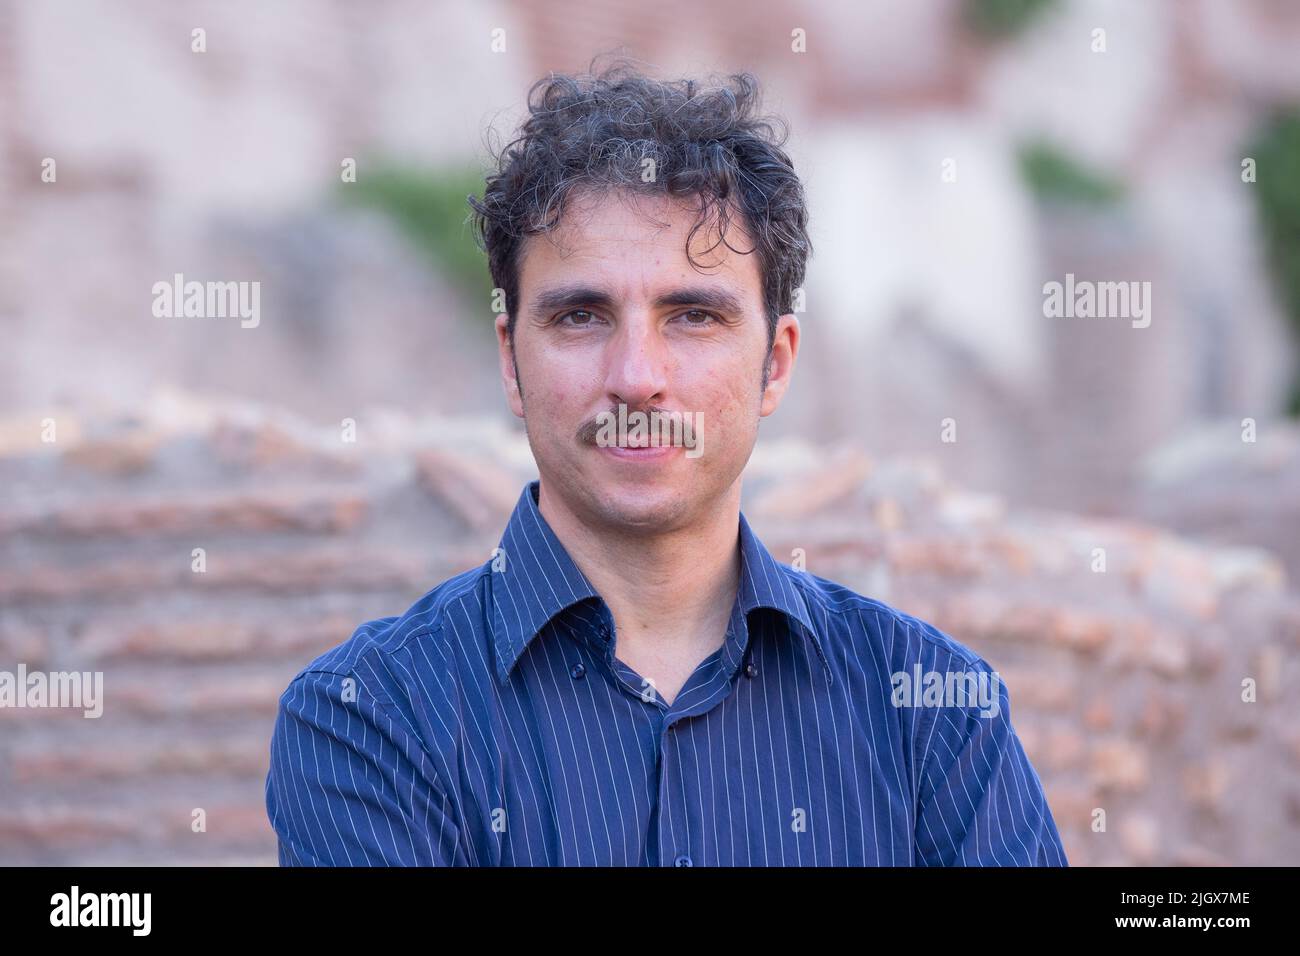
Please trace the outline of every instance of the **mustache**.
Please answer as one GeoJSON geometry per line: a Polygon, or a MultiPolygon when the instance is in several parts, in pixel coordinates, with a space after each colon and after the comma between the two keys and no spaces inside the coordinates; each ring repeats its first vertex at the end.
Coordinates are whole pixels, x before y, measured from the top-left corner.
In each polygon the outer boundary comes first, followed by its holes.
{"type": "MultiPolygon", "coordinates": [[[[620,412],[618,406],[614,406],[609,411],[599,413],[579,427],[576,434],[577,441],[582,444],[596,445],[598,435],[602,427],[601,423],[603,416],[612,416],[616,421],[620,412]]],[[[670,414],[672,410],[657,406],[639,406],[635,408],[627,407],[624,414],[630,417],[635,412],[641,412],[647,416],[665,416],[670,414]]]]}

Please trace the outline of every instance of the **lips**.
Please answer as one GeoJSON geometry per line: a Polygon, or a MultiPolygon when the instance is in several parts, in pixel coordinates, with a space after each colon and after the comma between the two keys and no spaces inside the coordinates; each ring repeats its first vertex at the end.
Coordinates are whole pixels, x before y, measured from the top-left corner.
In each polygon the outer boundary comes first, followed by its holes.
{"type": "Polygon", "coordinates": [[[668,445],[642,445],[635,446],[597,446],[599,450],[620,458],[634,460],[646,460],[657,459],[671,454],[678,450],[678,446],[668,445]]]}

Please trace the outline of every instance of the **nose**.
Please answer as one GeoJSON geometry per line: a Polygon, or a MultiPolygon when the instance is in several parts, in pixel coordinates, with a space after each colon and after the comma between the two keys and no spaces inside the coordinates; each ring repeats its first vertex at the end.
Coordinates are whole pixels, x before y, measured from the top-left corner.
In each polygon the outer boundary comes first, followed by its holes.
{"type": "Polygon", "coordinates": [[[625,404],[632,410],[664,403],[668,383],[669,353],[660,331],[647,321],[634,320],[623,323],[617,335],[610,340],[606,357],[606,395],[612,404],[625,404]]]}

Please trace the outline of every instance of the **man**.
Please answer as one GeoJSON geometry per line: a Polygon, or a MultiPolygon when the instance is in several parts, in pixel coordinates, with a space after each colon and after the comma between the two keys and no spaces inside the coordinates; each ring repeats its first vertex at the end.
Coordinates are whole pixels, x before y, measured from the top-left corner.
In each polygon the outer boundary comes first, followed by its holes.
{"type": "Polygon", "coordinates": [[[740,514],[741,478],[762,418],[775,411],[790,384],[801,335],[792,305],[810,250],[802,188],[770,125],[755,115],[757,85],[745,74],[721,90],[662,83],[616,68],[598,76],[552,76],[535,86],[528,120],[472,208],[507,310],[496,319],[501,372],[509,406],[524,422],[541,478],[525,487],[491,560],[432,589],[403,615],[372,621],[300,672],[283,695],[272,744],[266,803],[285,865],[1067,865],[1040,783],[1011,725],[1009,696],[985,661],[934,627],[837,584],[776,563],[740,514]],[[955,677],[986,690],[978,701],[910,689],[913,676],[955,677]],[[696,427],[658,431],[610,426],[651,416],[696,427]]]}

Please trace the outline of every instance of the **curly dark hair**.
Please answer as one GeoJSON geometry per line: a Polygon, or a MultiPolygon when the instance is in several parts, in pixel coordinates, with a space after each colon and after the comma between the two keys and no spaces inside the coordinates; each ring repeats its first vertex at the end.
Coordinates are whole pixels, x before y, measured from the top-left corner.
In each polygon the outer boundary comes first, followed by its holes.
{"type": "Polygon", "coordinates": [[[519,257],[524,238],[554,228],[575,190],[623,190],[699,199],[699,216],[687,239],[687,256],[697,230],[716,221],[720,241],[725,241],[730,217],[737,209],[758,253],[770,350],[779,316],[792,311],[795,292],[802,284],[811,247],[803,187],[782,147],[789,129],[781,118],[758,115],[759,81],[749,72],[731,75],[722,87],[706,87],[691,79],[660,81],[646,77],[629,64],[617,63],[596,74],[594,61],[586,74],[551,74],[534,84],[528,94],[529,115],[516,138],[495,157],[497,169],[487,177],[483,198],[468,195],[477,241],[487,254],[493,285],[504,290],[512,342],[519,304],[519,257]],[[648,183],[643,177],[647,159],[654,161],[654,175],[648,183]]]}

